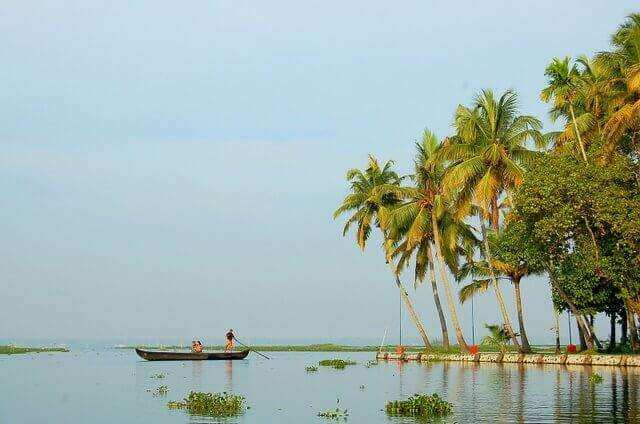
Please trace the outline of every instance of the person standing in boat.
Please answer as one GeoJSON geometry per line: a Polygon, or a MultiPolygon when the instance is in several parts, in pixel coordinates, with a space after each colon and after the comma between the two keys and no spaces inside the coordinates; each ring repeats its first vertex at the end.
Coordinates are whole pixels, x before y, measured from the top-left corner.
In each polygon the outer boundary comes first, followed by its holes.
{"type": "Polygon", "coordinates": [[[233,331],[233,329],[230,329],[226,334],[226,340],[225,351],[230,351],[233,349],[234,345],[234,341],[235,337],[233,331]]]}

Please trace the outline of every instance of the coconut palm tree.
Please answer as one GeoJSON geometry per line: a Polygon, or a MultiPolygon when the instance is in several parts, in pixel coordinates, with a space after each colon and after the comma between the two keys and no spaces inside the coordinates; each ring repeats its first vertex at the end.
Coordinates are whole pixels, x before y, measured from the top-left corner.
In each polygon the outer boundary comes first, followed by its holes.
{"type": "Polygon", "coordinates": [[[444,346],[448,346],[448,333],[437,290],[434,268],[434,262],[438,263],[440,277],[445,290],[445,294],[458,345],[463,352],[468,350],[458,318],[450,281],[445,268],[447,263],[455,267],[460,247],[459,242],[473,243],[475,239],[472,232],[462,220],[456,220],[449,212],[443,193],[441,184],[444,173],[444,167],[434,160],[434,155],[441,144],[437,136],[428,130],[424,130],[420,143],[416,143],[416,155],[414,161],[413,187],[401,187],[397,194],[403,198],[404,203],[396,207],[390,214],[390,230],[401,242],[395,250],[394,255],[400,257],[398,264],[404,266],[414,252],[416,257],[415,274],[415,282],[421,282],[425,277],[427,265],[429,268],[434,298],[440,319],[444,346]],[[437,261],[433,259],[434,250],[437,261]]]}
{"type": "Polygon", "coordinates": [[[528,148],[528,143],[532,142],[538,147],[545,146],[546,140],[541,131],[541,121],[531,116],[518,114],[517,97],[515,92],[508,90],[497,99],[491,90],[484,90],[476,98],[472,107],[458,106],[454,122],[457,134],[443,145],[438,154],[439,159],[451,161],[442,181],[444,191],[456,196],[456,210],[470,210],[469,205],[473,204],[478,212],[481,229],[484,258],[489,265],[489,275],[506,328],[516,346],[521,347],[512,328],[502,292],[495,276],[485,221],[489,221],[495,233],[499,233],[499,198],[503,193],[510,198],[513,190],[521,184],[525,166],[537,154],[528,148]]]}
{"type": "Polygon", "coordinates": [[[640,12],[629,15],[612,37],[613,51],[600,52],[596,57],[596,62],[603,66],[607,71],[609,76],[611,94],[612,112],[608,117],[604,127],[604,132],[610,145],[617,146],[627,135],[630,139],[630,144],[637,149],[640,127],[640,12]]]}
{"type": "Polygon", "coordinates": [[[553,108],[551,112],[551,116],[554,120],[568,109],[569,114],[582,158],[587,163],[587,158],[584,145],[576,119],[574,105],[580,89],[580,73],[576,65],[571,63],[569,56],[562,59],[555,57],[545,70],[545,74],[548,79],[548,84],[541,92],[540,98],[545,102],[550,102],[553,98],[553,108]]]}
{"type": "MultiPolygon", "coordinates": [[[[530,273],[525,264],[512,265],[494,258],[492,264],[495,271],[503,278],[507,279],[512,283],[514,290],[514,297],[516,305],[522,351],[526,353],[531,351],[530,345],[525,328],[522,300],[520,287],[521,279],[530,273]]],[[[473,281],[462,287],[459,292],[459,297],[461,304],[478,294],[486,292],[490,288],[491,284],[489,267],[485,261],[471,263],[467,265],[471,269],[463,271],[462,278],[467,272],[474,276],[473,281]]]]}
{"type": "MultiPolygon", "coordinates": [[[[385,246],[393,241],[388,239],[388,233],[380,223],[386,221],[389,209],[401,202],[395,193],[401,179],[393,169],[394,161],[387,161],[382,167],[375,157],[370,155],[367,167],[364,171],[357,169],[352,169],[347,172],[347,179],[350,183],[350,192],[335,211],[333,215],[334,219],[345,213],[350,212],[351,216],[347,219],[343,229],[343,236],[347,235],[352,225],[357,225],[356,240],[359,247],[364,250],[373,226],[380,228],[385,246]]],[[[427,350],[432,348],[424,326],[411,301],[406,290],[399,277],[399,273],[394,265],[390,262],[397,286],[410,318],[416,327],[427,350]]]]}

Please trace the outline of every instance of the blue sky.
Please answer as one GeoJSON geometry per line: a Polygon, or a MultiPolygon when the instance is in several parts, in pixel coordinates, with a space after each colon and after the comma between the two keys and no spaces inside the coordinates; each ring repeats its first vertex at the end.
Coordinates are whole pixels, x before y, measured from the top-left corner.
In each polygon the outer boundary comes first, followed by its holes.
{"type": "MultiPolygon", "coordinates": [[[[426,125],[441,135],[448,134],[454,108],[482,88],[517,89],[523,111],[545,118],[547,108],[538,99],[545,66],[553,56],[587,54],[606,48],[609,36],[633,8],[635,2],[566,1],[450,3],[423,1],[378,2],[374,1],[193,1],[185,4],[163,1],[8,1],[0,14],[0,89],[0,192],[0,253],[3,275],[0,285],[0,336],[7,338],[106,338],[175,337],[213,339],[232,326],[249,338],[290,338],[379,337],[387,326],[397,330],[397,290],[374,242],[363,256],[340,232],[340,223],[331,220],[331,213],[346,191],[345,169],[365,164],[367,153],[397,160],[401,171],[409,171],[412,142],[426,125]]],[[[533,340],[550,342],[552,319],[545,279],[531,279],[524,282],[525,309],[533,340]]],[[[423,286],[412,294],[431,334],[438,335],[430,290],[423,286]]],[[[489,294],[477,302],[478,323],[498,321],[497,307],[489,294]]],[[[468,333],[470,311],[466,306],[461,312],[468,333]]]]}

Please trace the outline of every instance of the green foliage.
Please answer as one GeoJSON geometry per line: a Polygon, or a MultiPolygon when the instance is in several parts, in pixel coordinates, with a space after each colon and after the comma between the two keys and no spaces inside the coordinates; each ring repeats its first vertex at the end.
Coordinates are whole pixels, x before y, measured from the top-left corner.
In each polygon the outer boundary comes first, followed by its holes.
{"type": "Polygon", "coordinates": [[[600,374],[593,372],[589,377],[589,381],[591,385],[599,384],[603,382],[603,378],[600,374]]]}
{"type": "Polygon", "coordinates": [[[245,399],[243,396],[225,392],[219,393],[209,393],[192,391],[181,401],[172,401],[167,404],[168,408],[173,409],[185,409],[189,414],[196,415],[218,417],[231,417],[239,415],[243,413],[245,409],[245,399]]]}
{"type": "Polygon", "coordinates": [[[318,367],[314,366],[308,366],[304,369],[309,373],[316,372],[318,371],[318,367]]]}
{"type": "Polygon", "coordinates": [[[150,375],[150,378],[155,379],[162,379],[166,378],[166,374],[161,372],[162,373],[157,373],[150,375]]]}
{"type": "Polygon", "coordinates": [[[506,330],[503,326],[497,325],[485,324],[485,328],[489,330],[490,334],[484,337],[481,344],[487,346],[497,349],[504,353],[508,344],[510,340],[510,336],[506,330]]]}
{"type": "Polygon", "coordinates": [[[22,347],[11,345],[0,345],[0,354],[5,354],[9,355],[18,354],[32,353],[63,352],[69,352],[70,350],[64,347],[22,347]]]}
{"type": "Polygon", "coordinates": [[[385,409],[387,414],[391,416],[416,417],[419,418],[430,418],[443,417],[451,413],[453,409],[453,405],[441,398],[435,393],[431,395],[421,394],[415,394],[406,400],[398,400],[388,402],[385,409]]]}
{"type": "Polygon", "coordinates": [[[164,396],[168,393],[169,389],[168,386],[164,385],[161,385],[157,387],[152,393],[154,397],[164,396]]]}
{"type": "Polygon", "coordinates": [[[351,365],[355,365],[356,363],[355,361],[339,359],[328,359],[326,360],[322,360],[317,363],[321,366],[332,367],[336,369],[344,369],[346,366],[351,365]]]}

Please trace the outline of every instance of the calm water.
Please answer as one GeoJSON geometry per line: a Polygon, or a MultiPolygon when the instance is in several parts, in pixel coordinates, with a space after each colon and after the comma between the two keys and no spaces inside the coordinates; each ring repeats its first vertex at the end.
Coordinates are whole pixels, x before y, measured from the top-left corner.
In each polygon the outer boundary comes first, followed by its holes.
{"type": "Polygon", "coordinates": [[[337,397],[341,406],[350,410],[349,423],[410,423],[416,421],[387,418],[382,410],[387,400],[404,397],[417,392],[437,392],[453,403],[455,413],[443,421],[448,423],[495,422],[501,423],[516,422],[611,423],[640,422],[639,401],[640,370],[602,367],[593,368],[554,366],[532,366],[452,363],[416,364],[381,363],[370,368],[362,366],[373,354],[269,353],[274,359],[267,361],[253,354],[246,361],[224,362],[142,362],[132,351],[89,350],[60,354],[0,356],[0,423],[190,423],[213,422],[236,423],[314,423],[329,422],[315,416],[319,411],[335,407],[337,397]],[[189,416],[183,411],[166,409],[166,401],[182,398],[189,390],[212,391],[230,391],[245,395],[251,408],[242,418],[223,421],[189,416]],[[306,374],[304,367],[322,359],[336,356],[353,358],[360,363],[342,371],[320,368],[318,373],[306,374]],[[162,384],[171,390],[165,398],[155,397],[148,391],[162,384]],[[587,377],[594,369],[605,378],[601,384],[591,386],[587,377]],[[151,375],[160,372],[167,373],[166,379],[151,379],[151,375]]]}

